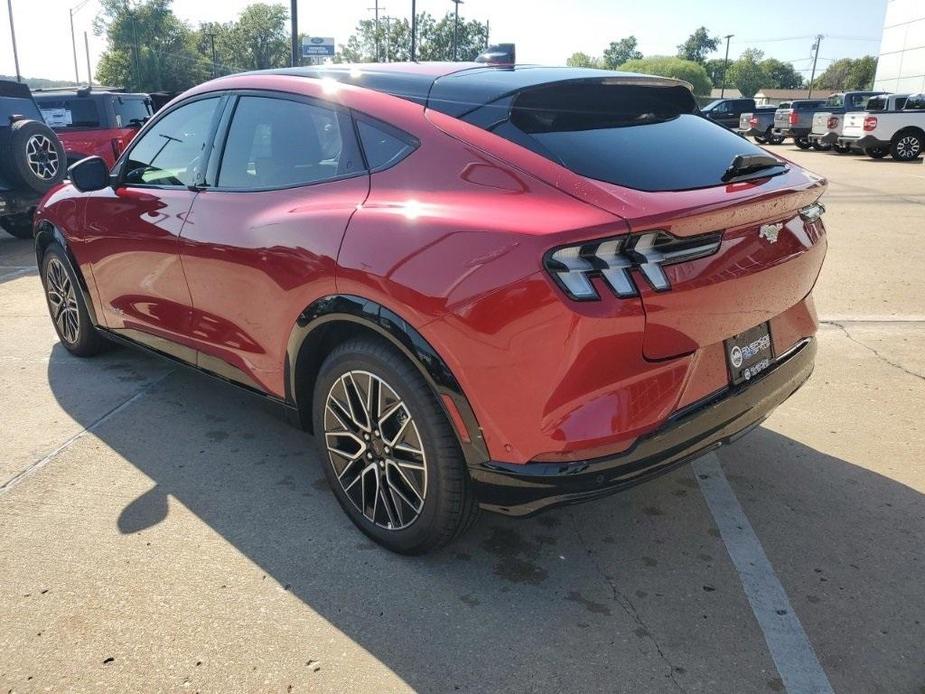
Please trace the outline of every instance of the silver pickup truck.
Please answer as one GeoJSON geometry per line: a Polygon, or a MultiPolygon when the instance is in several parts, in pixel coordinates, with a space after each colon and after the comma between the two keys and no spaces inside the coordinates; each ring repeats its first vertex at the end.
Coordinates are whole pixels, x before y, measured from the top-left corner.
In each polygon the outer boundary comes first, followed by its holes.
{"type": "Polygon", "coordinates": [[[839,153],[846,153],[850,151],[837,143],[838,138],[841,134],[845,112],[863,111],[871,97],[882,95],[886,92],[861,91],[832,94],[821,108],[814,114],[812,122],[812,130],[808,136],[810,144],[814,149],[824,151],[834,148],[839,153]]]}
{"type": "Polygon", "coordinates": [[[882,158],[889,154],[895,159],[901,161],[911,161],[917,159],[925,149],[925,94],[895,95],[870,100],[867,111],[847,113],[845,117],[845,123],[838,143],[846,148],[859,149],[872,158],[882,158]]]}
{"type": "Polygon", "coordinates": [[[784,142],[784,136],[774,134],[774,118],[777,108],[789,107],[789,102],[785,102],[778,107],[770,106],[758,106],[751,112],[743,113],[740,117],[739,126],[734,131],[742,137],[752,136],[758,144],[765,144],[778,145],[784,142]]]}
{"type": "Polygon", "coordinates": [[[772,132],[774,136],[785,138],[789,137],[793,138],[795,144],[802,149],[810,149],[808,136],[812,130],[812,119],[814,111],[824,104],[826,100],[807,100],[793,100],[787,107],[782,103],[775,112],[773,122],[774,126],[772,132]]]}

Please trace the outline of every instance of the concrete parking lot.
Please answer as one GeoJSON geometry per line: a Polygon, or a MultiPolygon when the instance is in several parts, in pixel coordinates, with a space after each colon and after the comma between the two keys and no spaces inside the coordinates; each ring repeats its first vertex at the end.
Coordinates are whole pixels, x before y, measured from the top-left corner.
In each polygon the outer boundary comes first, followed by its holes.
{"type": "Polygon", "coordinates": [[[646,691],[763,692],[802,681],[844,692],[925,693],[925,205],[925,166],[797,150],[787,144],[775,150],[831,179],[827,198],[830,253],[815,295],[822,326],[814,378],[758,430],[713,457],[612,498],[519,521],[484,515],[469,536],[436,555],[411,559],[381,551],[353,528],[326,486],[310,440],[262,401],[196,374],[121,348],[93,360],[76,360],[56,343],[28,242],[0,237],[0,687],[4,691],[499,691],[646,691]],[[739,509],[731,528],[716,492],[727,479],[739,509]],[[755,532],[748,546],[768,563],[744,561],[735,532],[755,532]],[[761,595],[762,586],[781,586],[784,598],[761,595]],[[768,626],[766,607],[784,619],[768,626]]]}

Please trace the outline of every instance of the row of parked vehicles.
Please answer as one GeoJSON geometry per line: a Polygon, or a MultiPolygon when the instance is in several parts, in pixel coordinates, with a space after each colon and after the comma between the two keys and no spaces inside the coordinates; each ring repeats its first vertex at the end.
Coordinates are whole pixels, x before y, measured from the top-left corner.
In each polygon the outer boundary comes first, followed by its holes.
{"type": "Polygon", "coordinates": [[[149,94],[129,93],[107,88],[74,88],[31,91],[26,84],[0,80],[0,228],[17,237],[28,238],[32,236],[32,211],[43,195],[65,177],[68,166],[88,156],[99,156],[111,167],[141,127],[153,114],[160,103],[149,94]]]}
{"type": "Polygon", "coordinates": [[[861,152],[873,158],[882,158],[888,155],[899,161],[911,161],[920,157],[925,149],[925,94],[892,94],[880,91],[850,91],[832,94],[825,100],[804,99],[781,103],[777,106],[756,106],[753,99],[727,99],[713,102],[704,109],[705,116],[730,128],[742,136],[751,136],[760,144],[778,145],[790,137],[800,149],[833,150],[839,153],[861,152]]]}

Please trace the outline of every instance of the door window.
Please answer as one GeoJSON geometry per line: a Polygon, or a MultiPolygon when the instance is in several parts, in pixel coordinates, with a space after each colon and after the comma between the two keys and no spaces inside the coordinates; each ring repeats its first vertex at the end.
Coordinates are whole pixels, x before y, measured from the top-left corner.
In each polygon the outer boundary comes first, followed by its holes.
{"type": "Polygon", "coordinates": [[[125,166],[125,184],[132,185],[187,186],[202,183],[202,173],[205,169],[206,148],[212,125],[213,117],[219,101],[217,97],[195,101],[175,109],[156,122],[137,142],[132,148],[125,166]]]}
{"type": "Polygon", "coordinates": [[[362,166],[344,123],[350,124],[335,109],[282,98],[243,96],[238,101],[230,126],[218,177],[218,187],[245,190],[257,190],[292,187],[333,179],[360,171],[362,166]]]}

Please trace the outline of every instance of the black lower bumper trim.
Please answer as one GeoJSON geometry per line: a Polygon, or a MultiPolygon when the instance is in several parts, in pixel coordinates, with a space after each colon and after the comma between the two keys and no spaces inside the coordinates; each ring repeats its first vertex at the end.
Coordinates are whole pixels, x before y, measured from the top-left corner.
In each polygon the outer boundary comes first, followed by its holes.
{"type": "Polygon", "coordinates": [[[890,145],[890,141],[883,141],[868,135],[861,137],[852,137],[840,136],[837,141],[837,144],[855,149],[862,150],[870,148],[884,148],[889,149],[890,145]]]}
{"type": "Polygon", "coordinates": [[[469,469],[480,504],[484,509],[513,516],[527,516],[554,506],[580,502],[611,494],[673,469],[725,444],[730,443],[760,424],[773,410],[791,396],[812,374],[817,344],[810,338],[779,358],[773,367],[756,379],[738,386],[732,386],[678,412],[661,428],[638,441],[630,450],[614,456],[567,463],[530,463],[522,465],[489,461],[469,469]]]}

